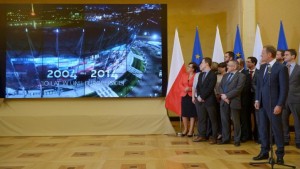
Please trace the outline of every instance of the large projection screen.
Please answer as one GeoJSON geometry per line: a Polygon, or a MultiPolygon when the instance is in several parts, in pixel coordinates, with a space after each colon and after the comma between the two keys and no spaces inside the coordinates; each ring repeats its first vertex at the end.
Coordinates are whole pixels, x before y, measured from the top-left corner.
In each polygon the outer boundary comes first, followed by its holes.
{"type": "Polygon", "coordinates": [[[1,64],[1,90],[1,96],[7,98],[72,98],[93,97],[106,98],[129,97],[164,97],[166,92],[167,66],[167,9],[165,4],[1,4],[1,21],[6,21],[1,24],[1,64]]]}

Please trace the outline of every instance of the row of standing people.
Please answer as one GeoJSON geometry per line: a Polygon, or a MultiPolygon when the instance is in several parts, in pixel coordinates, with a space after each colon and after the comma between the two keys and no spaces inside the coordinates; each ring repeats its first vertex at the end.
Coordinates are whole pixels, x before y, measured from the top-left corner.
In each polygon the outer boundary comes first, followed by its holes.
{"type": "Polygon", "coordinates": [[[268,129],[270,121],[272,121],[272,129],[277,147],[276,155],[278,163],[283,163],[284,149],[284,145],[288,145],[290,140],[289,133],[289,115],[293,113],[295,124],[295,137],[296,147],[300,149],[300,123],[299,119],[300,107],[300,67],[295,63],[297,54],[293,48],[286,51],[278,51],[272,46],[264,46],[261,57],[262,64],[260,71],[255,68],[257,61],[255,57],[248,57],[246,61],[246,67],[249,69],[244,69],[245,65],[242,59],[233,60],[234,52],[225,52],[225,63],[220,63],[218,67],[219,75],[212,68],[212,62],[210,58],[203,58],[202,63],[199,65],[200,73],[196,73],[197,65],[192,62],[188,65],[186,78],[182,78],[182,115],[184,126],[183,135],[193,136],[195,119],[198,119],[197,127],[198,135],[193,141],[198,142],[207,141],[207,122],[210,122],[212,131],[209,141],[212,144],[226,144],[230,143],[231,135],[231,123],[233,123],[234,133],[234,145],[239,147],[241,142],[253,139],[261,143],[261,153],[252,159],[256,160],[260,160],[268,158],[269,146],[270,141],[268,129]],[[251,113],[254,118],[254,126],[251,125],[251,113]],[[190,118],[190,128],[187,129],[188,118],[190,118]],[[284,63],[279,62],[280,54],[283,59],[284,63]],[[220,132],[222,136],[221,140],[217,139],[220,132]]]}
{"type": "Polygon", "coordinates": [[[235,130],[235,145],[239,146],[241,131],[239,130],[240,124],[239,109],[241,109],[240,98],[242,88],[243,89],[246,77],[238,71],[239,65],[238,61],[229,61],[228,64],[222,62],[219,67],[220,74],[217,75],[216,71],[211,69],[212,61],[210,58],[204,58],[199,66],[201,72],[195,73],[197,69],[197,65],[191,62],[187,68],[187,74],[181,78],[182,90],[182,115],[184,127],[183,135],[191,136],[193,133],[193,126],[196,117],[198,120],[197,126],[198,136],[193,140],[196,142],[206,141],[208,133],[207,124],[209,122],[212,132],[210,138],[210,144],[216,144],[217,142],[218,134],[222,134],[222,140],[219,144],[229,143],[230,139],[230,122],[231,116],[235,130]],[[187,128],[188,118],[191,118],[189,131],[187,128]]]}

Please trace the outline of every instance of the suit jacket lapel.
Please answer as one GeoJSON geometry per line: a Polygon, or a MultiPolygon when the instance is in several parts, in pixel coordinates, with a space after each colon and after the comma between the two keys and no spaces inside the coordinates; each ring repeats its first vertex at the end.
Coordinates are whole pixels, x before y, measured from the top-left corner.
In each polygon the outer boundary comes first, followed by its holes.
{"type": "MultiPolygon", "coordinates": [[[[274,70],[278,69],[278,68],[281,63],[280,63],[276,61],[271,68],[271,72],[270,77],[268,77],[273,79],[275,77],[271,77],[274,76],[274,73],[271,73],[273,72],[277,72],[274,70]]],[[[268,72],[268,70],[266,70],[266,75],[268,72]]]]}
{"type": "MultiPolygon", "coordinates": [[[[222,86],[222,87],[224,91],[226,87],[224,87],[228,84],[227,80],[229,76],[229,73],[227,73],[223,76],[224,80],[222,86]]],[[[223,79],[222,78],[222,80],[223,80],[223,79]]]]}
{"type": "Polygon", "coordinates": [[[203,75],[204,73],[202,71],[199,75],[198,80],[198,85],[201,86],[202,84],[203,75]]]}
{"type": "Polygon", "coordinates": [[[254,79],[258,76],[259,70],[257,69],[256,68],[253,76],[252,79],[254,79]]]}
{"type": "Polygon", "coordinates": [[[206,72],[206,76],[204,80],[205,82],[207,77],[208,78],[211,71],[207,71],[209,72],[206,72]]]}
{"type": "Polygon", "coordinates": [[[290,79],[292,79],[295,74],[295,72],[297,72],[299,68],[299,65],[296,64],[290,76],[290,79]]]}
{"type": "MultiPolygon", "coordinates": [[[[260,77],[259,78],[263,81],[265,73],[266,65],[267,64],[263,64],[260,69],[260,73],[259,71],[260,77]]],[[[267,73],[267,72],[266,71],[266,73],[267,73]]]]}
{"type": "Polygon", "coordinates": [[[236,79],[238,75],[239,72],[235,72],[237,73],[233,73],[235,74],[233,75],[228,83],[228,87],[230,85],[233,80],[234,82],[234,79],[236,79]]]}
{"type": "Polygon", "coordinates": [[[201,81],[203,85],[206,82],[206,80],[209,76],[212,71],[209,71],[205,73],[204,72],[202,73],[201,81]],[[205,79],[203,79],[204,74],[205,74],[205,79]],[[202,79],[203,79],[203,80],[202,79]]]}
{"type": "Polygon", "coordinates": [[[263,64],[260,68],[259,73],[258,80],[262,85],[263,87],[265,83],[266,78],[265,80],[265,73],[269,73],[266,71],[267,64],[263,64]]]}

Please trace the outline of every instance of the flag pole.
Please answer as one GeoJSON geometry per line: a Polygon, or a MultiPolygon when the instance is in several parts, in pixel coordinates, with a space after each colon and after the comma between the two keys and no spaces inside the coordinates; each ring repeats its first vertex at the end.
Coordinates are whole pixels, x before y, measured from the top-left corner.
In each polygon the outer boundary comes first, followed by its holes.
{"type": "Polygon", "coordinates": [[[180,118],[179,121],[180,121],[179,126],[179,132],[177,134],[178,137],[182,137],[182,115],[180,115],[179,118],[180,118]]]}
{"type": "MultiPolygon", "coordinates": [[[[177,135],[175,136],[182,137],[182,115],[181,115],[177,117],[179,117],[179,132],[174,133],[177,135]]],[[[169,113],[168,109],[166,109],[169,119],[170,119],[169,113]]]]}

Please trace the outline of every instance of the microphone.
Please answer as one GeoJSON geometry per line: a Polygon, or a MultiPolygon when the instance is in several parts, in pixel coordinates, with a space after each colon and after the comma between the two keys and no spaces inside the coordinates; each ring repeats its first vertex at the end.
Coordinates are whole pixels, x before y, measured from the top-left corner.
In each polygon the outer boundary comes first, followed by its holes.
{"type": "Polygon", "coordinates": [[[267,69],[268,67],[267,72],[268,70],[268,74],[271,74],[271,67],[268,63],[267,69]]]}
{"type": "MultiPolygon", "coordinates": [[[[271,66],[269,63],[267,66],[268,76],[269,76],[268,80],[269,84],[268,83],[270,89],[271,87],[271,66]]],[[[272,92],[270,90],[269,88],[269,92],[272,92]]],[[[271,105],[271,100],[270,103],[271,105]]],[[[270,108],[271,108],[271,107],[270,106],[270,108]]]]}

